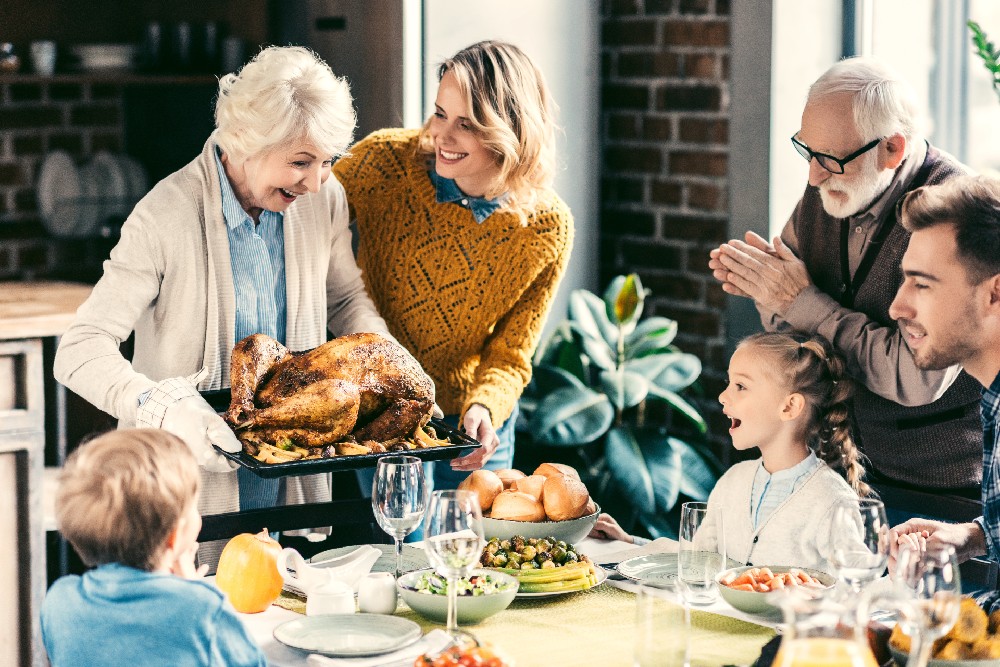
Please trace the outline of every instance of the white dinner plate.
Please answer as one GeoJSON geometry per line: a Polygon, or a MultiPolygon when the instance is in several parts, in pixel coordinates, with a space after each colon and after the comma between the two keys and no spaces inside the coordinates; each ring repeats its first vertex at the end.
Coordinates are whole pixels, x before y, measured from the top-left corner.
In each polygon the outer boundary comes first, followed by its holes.
{"type": "Polygon", "coordinates": [[[77,202],[83,194],[79,173],[71,154],[61,150],[56,150],[47,154],[40,168],[36,190],[37,200],[45,228],[54,237],[70,237],[74,235],[77,225],[77,202]]]}
{"type": "Polygon", "coordinates": [[[602,567],[595,565],[594,568],[597,581],[595,585],[588,589],[568,591],[523,593],[518,591],[515,598],[545,598],[558,596],[589,591],[604,583],[608,576],[608,572],[602,567]]]}
{"type": "Polygon", "coordinates": [[[671,587],[676,583],[678,554],[674,553],[661,553],[639,556],[619,563],[616,569],[622,576],[642,584],[650,584],[663,587],[671,587]]]}
{"type": "MultiPolygon", "coordinates": [[[[429,563],[424,550],[404,543],[402,557],[402,574],[429,567],[429,563]]],[[[370,545],[382,551],[381,555],[372,567],[372,572],[386,572],[395,573],[395,545],[375,544],[370,545]]],[[[359,547],[356,545],[324,551],[313,556],[310,560],[310,564],[317,565],[322,563],[322,561],[340,557],[355,551],[359,547]]]]}
{"type": "Polygon", "coordinates": [[[81,168],[79,172],[82,196],[74,208],[76,217],[76,224],[70,236],[81,238],[89,237],[95,235],[97,229],[103,221],[104,209],[102,190],[104,186],[100,167],[92,161],[81,168]]]}
{"type": "Polygon", "coordinates": [[[130,210],[129,199],[130,193],[126,176],[117,159],[110,153],[106,151],[100,151],[93,156],[91,163],[97,176],[98,190],[98,195],[105,204],[105,210],[108,215],[126,215],[130,210]]]}
{"type": "Polygon", "coordinates": [[[144,167],[137,160],[126,154],[118,154],[117,159],[120,164],[121,170],[125,176],[127,184],[127,196],[129,203],[129,209],[126,214],[130,213],[132,208],[140,199],[146,195],[149,190],[148,176],[144,167]]]}
{"type": "Polygon", "coordinates": [[[313,653],[318,653],[333,657],[361,657],[379,655],[395,651],[419,640],[422,634],[419,624],[397,616],[362,614],[335,614],[304,617],[283,623],[274,629],[273,635],[276,640],[290,647],[313,653]]]}

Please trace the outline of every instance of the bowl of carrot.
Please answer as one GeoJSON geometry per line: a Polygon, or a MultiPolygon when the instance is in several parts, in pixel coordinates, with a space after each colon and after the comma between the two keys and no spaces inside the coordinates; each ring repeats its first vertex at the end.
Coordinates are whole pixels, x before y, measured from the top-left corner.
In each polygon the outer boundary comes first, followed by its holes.
{"type": "Polygon", "coordinates": [[[759,567],[751,566],[743,566],[726,570],[717,575],[716,580],[720,594],[725,601],[736,609],[745,613],[772,616],[781,615],[780,602],[785,597],[782,593],[793,591],[800,591],[809,595],[821,594],[832,587],[836,580],[830,574],[817,570],[784,566],[759,567]]]}

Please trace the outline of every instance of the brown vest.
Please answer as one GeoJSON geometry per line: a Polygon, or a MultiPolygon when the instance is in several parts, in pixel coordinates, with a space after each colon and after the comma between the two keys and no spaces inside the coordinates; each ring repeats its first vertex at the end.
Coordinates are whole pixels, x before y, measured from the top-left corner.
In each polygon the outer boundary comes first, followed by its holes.
{"type": "MultiPolygon", "coordinates": [[[[974,487],[982,480],[982,428],[979,416],[980,385],[963,371],[952,386],[934,403],[917,407],[905,407],[874,394],[858,381],[852,407],[853,437],[871,462],[866,467],[890,479],[924,487],[941,488],[974,487]]],[[[870,251],[876,255],[865,278],[861,267],[856,271],[852,290],[846,290],[842,276],[841,225],[848,222],[828,215],[823,208],[818,189],[807,187],[793,224],[799,242],[800,254],[814,282],[821,291],[832,296],[846,307],[863,313],[879,325],[893,328],[897,326],[887,312],[903,279],[900,264],[910,235],[899,223],[898,207],[892,207],[878,226],[870,251]]],[[[965,171],[962,165],[949,156],[929,146],[926,158],[909,191],[924,184],[936,184],[965,171]]]]}

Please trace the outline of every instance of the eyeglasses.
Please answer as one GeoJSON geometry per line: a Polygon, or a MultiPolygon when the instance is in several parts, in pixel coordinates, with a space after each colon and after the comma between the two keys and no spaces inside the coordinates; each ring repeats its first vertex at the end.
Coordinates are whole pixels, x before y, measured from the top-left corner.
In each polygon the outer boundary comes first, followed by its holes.
{"type": "Polygon", "coordinates": [[[838,158],[825,153],[815,152],[799,140],[793,135],[791,140],[796,150],[807,162],[815,159],[820,166],[826,170],[834,174],[843,174],[848,163],[869,151],[880,143],[882,138],[875,139],[858,150],[843,158],[838,158]]]}

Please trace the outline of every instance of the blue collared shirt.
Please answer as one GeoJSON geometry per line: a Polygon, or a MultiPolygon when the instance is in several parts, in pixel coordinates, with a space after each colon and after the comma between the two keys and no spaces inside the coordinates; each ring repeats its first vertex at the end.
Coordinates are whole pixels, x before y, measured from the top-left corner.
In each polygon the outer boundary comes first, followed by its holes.
{"type": "Polygon", "coordinates": [[[265,210],[261,212],[258,224],[242,209],[228,180],[217,147],[216,160],[221,185],[222,207],[228,234],[235,295],[235,340],[239,341],[249,335],[257,333],[265,334],[285,344],[287,305],[283,229],[283,214],[265,210]]]}
{"type": "Polygon", "coordinates": [[[505,196],[501,195],[493,199],[488,199],[469,196],[462,192],[454,180],[440,176],[432,169],[429,174],[431,180],[435,187],[436,193],[436,202],[441,203],[455,203],[471,211],[477,223],[482,223],[494,212],[502,206],[505,196]]]}
{"type": "Polygon", "coordinates": [[[1000,461],[997,457],[998,443],[1000,439],[1000,431],[997,427],[997,419],[1000,414],[1000,374],[998,374],[989,388],[984,390],[981,401],[981,419],[983,427],[983,471],[982,492],[983,516],[976,520],[986,536],[987,555],[991,560],[1000,561],[1000,461]]]}
{"type": "Polygon", "coordinates": [[[792,495],[809,473],[819,467],[821,463],[815,453],[810,451],[809,455],[801,462],[790,468],[776,472],[772,474],[767,472],[761,459],[754,477],[751,495],[751,514],[754,529],[758,528],[776,508],[792,495]]]}

